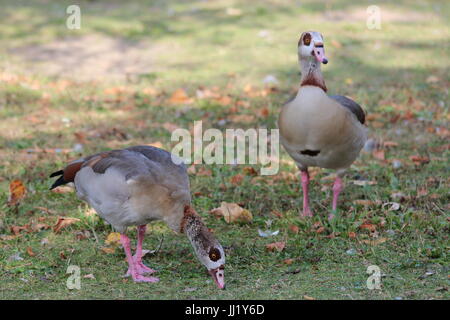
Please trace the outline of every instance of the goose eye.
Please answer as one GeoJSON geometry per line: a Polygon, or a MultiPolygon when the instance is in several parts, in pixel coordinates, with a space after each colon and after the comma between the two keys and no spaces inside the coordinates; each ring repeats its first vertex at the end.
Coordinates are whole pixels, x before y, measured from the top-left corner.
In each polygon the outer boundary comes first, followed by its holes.
{"type": "Polygon", "coordinates": [[[303,41],[304,45],[309,46],[311,42],[311,35],[308,33],[306,33],[303,38],[303,41]]]}
{"type": "Polygon", "coordinates": [[[220,259],[221,257],[220,251],[216,248],[211,248],[210,252],[209,253],[209,258],[213,261],[215,262],[216,261],[220,259]]]}

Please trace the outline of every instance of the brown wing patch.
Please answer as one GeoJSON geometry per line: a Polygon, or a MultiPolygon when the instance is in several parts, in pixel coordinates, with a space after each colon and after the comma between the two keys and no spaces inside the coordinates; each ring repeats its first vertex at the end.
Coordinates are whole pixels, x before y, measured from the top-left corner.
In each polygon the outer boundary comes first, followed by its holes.
{"type": "Polygon", "coordinates": [[[70,164],[64,169],[63,178],[66,183],[69,182],[73,182],[76,174],[84,163],[83,161],[78,161],[80,162],[77,162],[70,164]]]}
{"type": "Polygon", "coordinates": [[[98,173],[104,173],[104,171],[102,172],[98,172],[94,166],[101,160],[109,156],[110,154],[110,152],[105,152],[98,154],[87,160],[83,166],[88,166],[92,168],[93,168],[94,171],[98,173]]]}

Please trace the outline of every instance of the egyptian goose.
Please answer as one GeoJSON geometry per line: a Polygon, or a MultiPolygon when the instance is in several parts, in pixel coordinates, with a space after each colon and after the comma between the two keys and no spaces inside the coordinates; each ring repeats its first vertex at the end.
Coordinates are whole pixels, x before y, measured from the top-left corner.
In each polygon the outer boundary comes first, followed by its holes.
{"type": "Polygon", "coordinates": [[[280,141],[287,152],[295,161],[301,172],[301,178],[303,193],[303,216],[313,216],[309,204],[308,190],[309,180],[308,167],[317,167],[335,169],[337,174],[333,187],[332,213],[328,216],[331,220],[336,212],[338,197],[343,189],[342,175],[345,171],[356,159],[364,145],[367,138],[365,123],[365,114],[362,108],[354,101],[344,96],[327,96],[327,89],[321,72],[320,63],[327,64],[328,61],[324,53],[324,43],[322,35],[318,32],[310,31],[302,33],[298,43],[298,55],[301,68],[301,82],[300,87],[295,97],[284,105],[280,113],[278,124],[280,132],[280,141]]]}
{"type": "Polygon", "coordinates": [[[142,263],[142,245],[147,223],[154,220],[163,220],[175,232],[185,233],[190,241],[199,260],[208,270],[219,288],[224,289],[224,272],[225,256],[223,248],[206,226],[191,205],[190,189],[188,176],[185,166],[180,159],[168,152],[158,148],[149,146],[137,146],[124,149],[102,152],[71,162],[62,170],[52,173],[50,177],[60,176],[51,187],[51,189],[70,182],[74,182],[78,197],[86,202],[96,210],[99,215],[114,227],[121,234],[120,240],[124,248],[129,267],[127,275],[131,275],[135,282],[157,282],[158,278],[145,276],[142,274],[156,272],[142,263]],[[138,241],[135,256],[131,255],[130,240],[126,234],[127,226],[137,226],[138,241]]]}

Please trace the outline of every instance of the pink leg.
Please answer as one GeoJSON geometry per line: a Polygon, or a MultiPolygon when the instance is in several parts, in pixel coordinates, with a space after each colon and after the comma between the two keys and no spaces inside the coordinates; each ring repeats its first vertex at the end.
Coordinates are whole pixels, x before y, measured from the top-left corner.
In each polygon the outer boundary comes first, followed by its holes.
{"type": "MultiPolygon", "coordinates": [[[[145,234],[146,229],[146,225],[142,225],[137,227],[138,234],[138,238],[136,252],[133,258],[135,269],[138,274],[151,273],[156,272],[156,271],[146,266],[142,263],[142,247],[143,241],[145,234]]],[[[131,269],[130,267],[125,275],[126,276],[132,275],[131,274],[131,269]]]]}
{"type": "Polygon", "coordinates": [[[135,262],[131,253],[130,242],[129,238],[124,234],[122,232],[121,235],[120,239],[124,249],[127,259],[129,266],[130,273],[132,277],[135,282],[155,282],[159,281],[159,279],[154,277],[145,277],[138,273],[136,269],[135,262]]]}
{"type": "MultiPolygon", "coordinates": [[[[332,208],[333,212],[336,212],[337,208],[337,204],[339,195],[343,189],[344,188],[342,180],[339,176],[337,176],[334,183],[333,188],[333,197],[332,208]]],[[[331,219],[335,216],[334,215],[333,213],[329,215],[329,219],[331,219]]]]}
{"type": "Polygon", "coordinates": [[[142,263],[142,247],[143,241],[145,234],[146,229],[146,225],[142,225],[137,227],[138,233],[138,241],[136,251],[134,258],[135,264],[139,273],[151,273],[156,272],[156,271],[146,266],[142,263]]]}
{"type": "Polygon", "coordinates": [[[312,213],[309,206],[308,186],[309,184],[309,175],[307,170],[303,171],[302,169],[301,174],[301,178],[303,193],[303,216],[307,216],[311,217],[312,213]]]}

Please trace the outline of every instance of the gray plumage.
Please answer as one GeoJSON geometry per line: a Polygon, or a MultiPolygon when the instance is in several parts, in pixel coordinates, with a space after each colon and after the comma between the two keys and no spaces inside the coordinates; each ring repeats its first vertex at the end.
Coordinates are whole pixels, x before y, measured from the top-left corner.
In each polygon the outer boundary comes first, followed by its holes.
{"type": "Polygon", "coordinates": [[[332,96],[328,96],[333,99],[352,112],[357,118],[360,123],[363,124],[365,123],[365,113],[361,106],[357,103],[351,99],[347,97],[339,95],[330,95],[332,96]]]}
{"type": "Polygon", "coordinates": [[[164,220],[174,231],[179,232],[185,206],[190,204],[191,199],[188,175],[185,166],[179,158],[164,150],[150,146],[138,146],[119,150],[108,151],[96,154],[75,161],[68,165],[64,171],[73,171],[73,179],[79,198],[85,200],[97,211],[99,215],[112,225],[117,231],[122,232],[129,226],[136,225],[144,225],[153,220],[164,220]]]}

